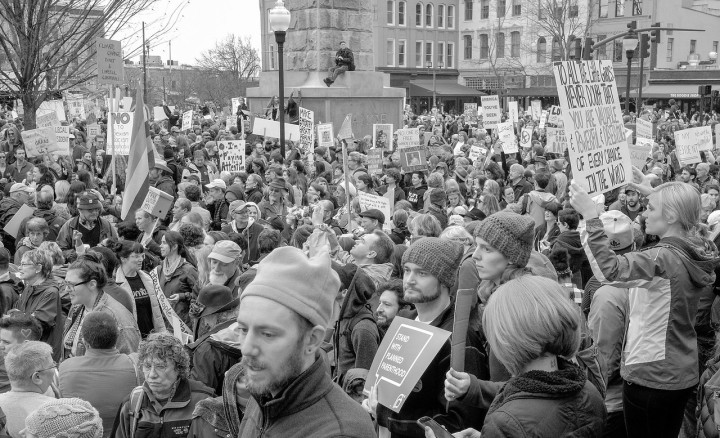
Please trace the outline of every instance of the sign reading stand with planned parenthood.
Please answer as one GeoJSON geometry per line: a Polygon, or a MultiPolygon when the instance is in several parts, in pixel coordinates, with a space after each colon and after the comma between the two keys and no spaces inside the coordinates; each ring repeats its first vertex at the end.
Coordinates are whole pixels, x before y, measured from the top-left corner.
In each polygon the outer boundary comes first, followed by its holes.
{"type": "Polygon", "coordinates": [[[575,182],[581,185],[592,197],[625,185],[632,180],[632,169],[620,106],[613,67],[611,61],[563,61],[554,63],[553,67],[572,169],[575,182]]]}

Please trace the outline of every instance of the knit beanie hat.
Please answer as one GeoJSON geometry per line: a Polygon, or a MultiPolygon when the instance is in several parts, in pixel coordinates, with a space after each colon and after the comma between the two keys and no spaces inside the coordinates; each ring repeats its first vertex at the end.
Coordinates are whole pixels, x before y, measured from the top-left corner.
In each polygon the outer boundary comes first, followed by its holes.
{"type": "Polygon", "coordinates": [[[438,279],[440,283],[451,289],[454,285],[456,280],[456,276],[463,254],[463,247],[458,243],[453,241],[432,237],[425,237],[419,239],[410,245],[401,258],[403,267],[406,263],[412,263],[422,267],[438,279]]]}
{"type": "Polygon", "coordinates": [[[431,191],[429,198],[432,205],[444,206],[447,201],[447,194],[445,190],[441,188],[436,188],[431,191]]]}
{"type": "Polygon", "coordinates": [[[484,240],[492,247],[504,255],[509,262],[520,267],[525,267],[529,260],[533,243],[535,222],[531,217],[521,215],[507,211],[502,211],[491,215],[482,221],[475,231],[474,237],[478,237],[484,240]]]}
{"type": "Polygon", "coordinates": [[[333,303],[340,288],[340,280],[337,273],[332,268],[329,254],[323,252],[309,259],[300,249],[292,247],[281,247],[274,250],[256,266],[257,273],[254,279],[241,294],[241,301],[251,296],[257,296],[272,300],[289,308],[305,318],[314,326],[319,325],[327,328],[330,323],[333,303]]]}
{"type": "Polygon", "coordinates": [[[102,421],[97,410],[89,402],[76,398],[62,398],[49,401],[41,406],[37,410],[25,418],[26,431],[38,438],[101,438],[103,434],[103,428],[102,421]]]}

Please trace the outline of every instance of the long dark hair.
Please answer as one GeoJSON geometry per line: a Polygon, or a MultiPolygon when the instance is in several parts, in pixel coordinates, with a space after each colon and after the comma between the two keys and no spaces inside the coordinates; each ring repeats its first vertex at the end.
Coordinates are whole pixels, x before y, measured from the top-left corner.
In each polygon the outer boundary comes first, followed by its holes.
{"type": "Polygon", "coordinates": [[[51,186],[54,192],[55,177],[48,167],[41,163],[39,163],[34,166],[39,170],[41,176],[37,184],[37,190],[39,191],[42,186],[47,185],[51,186]]]}
{"type": "Polygon", "coordinates": [[[134,241],[126,240],[121,240],[109,239],[107,247],[109,248],[115,253],[119,260],[126,259],[133,253],[138,254],[144,253],[144,247],[139,243],[134,241]]]}
{"type": "Polygon", "coordinates": [[[194,258],[187,250],[184,240],[182,236],[179,232],[172,231],[168,231],[164,234],[164,238],[167,244],[172,247],[176,247],[179,255],[184,258],[194,266],[198,265],[194,258]]]}

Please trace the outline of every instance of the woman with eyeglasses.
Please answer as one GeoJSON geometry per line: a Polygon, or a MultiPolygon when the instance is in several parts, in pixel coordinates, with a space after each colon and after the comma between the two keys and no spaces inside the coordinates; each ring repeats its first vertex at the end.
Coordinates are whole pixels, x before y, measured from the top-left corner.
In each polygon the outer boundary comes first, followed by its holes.
{"type": "Polygon", "coordinates": [[[99,253],[90,252],[80,256],[69,266],[66,278],[66,285],[72,304],[63,334],[63,358],[78,356],[83,356],[86,351],[84,341],[80,335],[80,330],[85,315],[90,312],[101,312],[111,314],[117,322],[119,333],[116,347],[120,353],[128,354],[136,351],[141,338],[135,316],[122,304],[103,291],[108,281],[106,271],[99,253]]]}

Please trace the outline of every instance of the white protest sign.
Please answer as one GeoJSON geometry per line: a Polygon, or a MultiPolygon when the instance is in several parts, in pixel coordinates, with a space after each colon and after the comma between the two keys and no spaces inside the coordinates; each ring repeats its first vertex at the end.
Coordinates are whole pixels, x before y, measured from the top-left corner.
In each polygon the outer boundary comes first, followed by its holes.
{"type": "Polygon", "coordinates": [[[194,111],[190,110],[182,113],[182,123],[181,130],[184,131],[189,131],[192,126],[193,112],[194,111]]]}
{"type": "MultiPolygon", "coordinates": [[[[273,138],[280,138],[280,123],[276,121],[256,117],[253,126],[253,134],[273,138]]],[[[286,122],[285,127],[285,140],[292,141],[298,141],[300,138],[300,134],[299,125],[287,124],[286,122]]]]}
{"type": "Polygon", "coordinates": [[[123,70],[123,55],[120,41],[115,41],[107,39],[97,38],[96,43],[97,80],[99,84],[121,85],[124,81],[123,70]]]}
{"type": "Polygon", "coordinates": [[[27,157],[31,158],[40,156],[53,151],[57,151],[57,140],[55,132],[55,127],[44,127],[20,132],[25,148],[27,157]]]}
{"type": "Polygon", "coordinates": [[[632,170],[618,94],[612,62],[608,60],[598,61],[567,61],[555,62],[553,67],[569,150],[569,157],[575,181],[583,187],[592,197],[625,185],[632,180],[632,170]]]}
{"type": "Polygon", "coordinates": [[[320,124],[317,126],[318,146],[328,148],[334,145],[333,125],[329,123],[325,124],[320,124]]]}
{"type": "Polygon", "coordinates": [[[468,123],[477,123],[478,117],[478,107],[477,103],[464,103],[464,115],[468,123]]]}
{"type": "Polygon", "coordinates": [[[516,139],[514,132],[514,127],[512,122],[497,123],[498,136],[502,144],[503,152],[506,154],[512,154],[518,152],[518,147],[516,139]]]}
{"type": "Polygon", "coordinates": [[[495,129],[497,125],[501,120],[501,112],[499,102],[499,98],[496,94],[491,96],[481,96],[481,99],[483,111],[483,127],[486,129],[495,129]]]}
{"type": "Polygon", "coordinates": [[[546,124],[547,118],[547,112],[546,110],[542,110],[541,112],[538,129],[542,130],[543,129],[544,129],[546,124]]]}
{"type": "Polygon", "coordinates": [[[41,115],[36,116],[36,127],[39,128],[45,127],[60,126],[61,124],[55,112],[48,112],[41,115]]]}
{"type": "Polygon", "coordinates": [[[534,128],[534,127],[530,126],[528,127],[524,127],[521,132],[520,139],[520,146],[523,148],[530,148],[532,144],[532,136],[534,128]]]}
{"type": "Polygon", "coordinates": [[[519,117],[518,102],[516,101],[512,101],[508,102],[508,110],[511,122],[516,125],[519,121],[519,117]]]}
{"type": "Polygon", "coordinates": [[[397,130],[397,141],[398,149],[403,149],[403,148],[419,146],[420,145],[419,134],[419,128],[408,128],[406,129],[401,129],[397,130]]]}
{"type": "Polygon", "coordinates": [[[641,118],[636,118],[636,136],[650,139],[653,138],[653,126],[652,122],[646,120],[641,118]]]}
{"type": "Polygon", "coordinates": [[[36,118],[38,114],[39,115],[46,114],[49,112],[55,112],[59,121],[67,121],[63,101],[61,100],[49,100],[41,103],[40,107],[36,112],[36,118]]]}
{"type": "Polygon", "coordinates": [[[700,151],[696,136],[692,133],[690,129],[675,131],[674,135],[676,147],[676,155],[681,165],[693,164],[701,162],[700,151]]]}
{"type": "Polygon", "coordinates": [[[531,102],[531,109],[530,109],[533,121],[534,120],[539,120],[541,116],[542,106],[542,102],[539,100],[534,100],[532,101],[531,102]]]}
{"type": "Polygon", "coordinates": [[[389,151],[393,151],[393,124],[373,124],[373,131],[372,147],[381,149],[389,151]]]}
{"type": "Polygon", "coordinates": [[[567,138],[565,134],[565,130],[563,128],[559,128],[547,127],[546,130],[547,143],[546,146],[546,151],[558,154],[564,154],[564,152],[567,147],[567,138]]]}
{"type": "Polygon", "coordinates": [[[70,156],[70,126],[54,126],[55,131],[57,146],[57,150],[53,150],[48,152],[54,152],[59,155],[70,156]]]}
{"type": "Polygon", "coordinates": [[[83,119],[87,116],[85,115],[84,100],[81,98],[76,98],[74,99],[67,99],[68,109],[69,114],[74,117],[78,117],[83,119]]]}
{"type": "Polygon", "coordinates": [[[632,165],[642,170],[645,165],[650,154],[652,149],[652,142],[648,143],[642,142],[638,142],[634,145],[629,145],[630,158],[632,165]]]}
{"type": "Polygon", "coordinates": [[[218,142],[218,153],[221,171],[236,172],[245,170],[245,160],[246,144],[245,140],[233,140],[229,141],[226,140],[218,142]]]}
{"type": "Polygon", "coordinates": [[[700,127],[692,128],[674,132],[681,132],[690,137],[690,141],[696,143],[699,151],[707,151],[713,149],[712,136],[712,131],[710,126],[704,126],[700,127]]]}
{"type": "Polygon", "coordinates": [[[101,130],[100,125],[96,124],[87,125],[88,138],[93,141],[95,137],[96,136],[101,134],[101,130]]]}
{"type": "Polygon", "coordinates": [[[550,110],[548,118],[548,123],[550,123],[556,125],[558,124],[561,117],[561,110],[559,106],[557,106],[553,105],[550,110]]]}
{"type": "Polygon", "coordinates": [[[371,209],[376,209],[381,211],[385,218],[383,225],[383,229],[390,229],[390,221],[392,218],[392,204],[391,200],[383,196],[375,195],[359,191],[358,196],[359,203],[362,211],[365,211],[371,209]]]}
{"type": "Polygon", "coordinates": [[[302,151],[303,155],[312,154],[314,150],[314,112],[305,108],[299,107],[299,123],[300,137],[299,144],[302,151]]]}
{"type": "MultiPolygon", "coordinates": [[[[162,106],[157,106],[153,107],[153,115],[154,121],[159,122],[168,119],[167,115],[165,114],[164,109],[162,106]]],[[[171,112],[174,111],[175,107],[171,106],[169,108],[171,112]]]]}
{"type": "Polygon", "coordinates": [[[483,149],[477,146],[471,146],[470,151],[469,149],[468,157],[473,163],[478,159],[479,159],[483,149]]]}
{"type": "Polygon", "coordinates": [[[111,126],[112,134],[112,138],[114,146],[114,154],[119,155],[129,155],[129,154],[133,124],[133,114],[129,112],[111,112],[109,115],[109,123],[111,126]]]}

